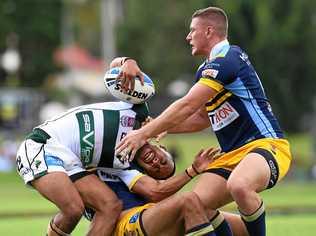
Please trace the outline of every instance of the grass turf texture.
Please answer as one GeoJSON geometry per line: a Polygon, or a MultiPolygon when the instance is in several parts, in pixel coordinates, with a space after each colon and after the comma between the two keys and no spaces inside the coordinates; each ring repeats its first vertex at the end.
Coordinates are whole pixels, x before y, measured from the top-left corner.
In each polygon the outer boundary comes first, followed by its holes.
{"type": "MultiPolygon", "coordinates": [[[[263,193],[262,195],[264,199],[267,210],[267,235],[271,236],[282,235],[292,236],[297,235],[314,235],[314,227],[316,215],[316,204],[315,200],[316,192],[315,183],[311,182],[297,182],[283,181],[274,188],[263,193]]],[[[25,187],[22,181],[16,173],[12,173],[0,174],[0,186],[1,190],[0,199],[1,204],[0,211],[0,235],[8,235],[12,236],[19,235],[31,236],[36,235],[44,235],[49,220],[56,210],[55,206],[43,198],[36,192],[25,187]]],[[[162,142],[168,146],[178,145],[179,156],[177,160],[177,172],[183,171],[185,167],[190,165],[195,154],[201,148],[205,148],[216,145],[216,141],[208,136],[202,135],[170,135],[162,142]]],[[[306,158],[310,155],[308,150],[310,150],[310,140],[303,136],[293,136],[291,139],[293,153],[296,153],[299,157],[306,158]]],[[[88,227],[88,221],[82,220],[72,235],[84,235],[88,227]]],[[[232,204],[224,209],[231,211],[235,211],[236,207],[232,204]]],[[[185,187],[184,191],[192,189],[192,183],[185,187]]]]}

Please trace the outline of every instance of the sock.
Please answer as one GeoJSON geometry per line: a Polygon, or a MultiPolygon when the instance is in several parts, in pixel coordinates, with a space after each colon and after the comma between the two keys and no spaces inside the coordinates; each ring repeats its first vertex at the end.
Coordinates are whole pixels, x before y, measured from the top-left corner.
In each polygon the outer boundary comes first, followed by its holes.
{"type": "Polygon", "coordinates": [[[186,232],[185,236],[216,236],[216,235],[212,226],[210,223],[205,223],[196,226],[186,232]]]}
{"type": "Polygon", "coordinates": [[[225,219],[223,215],[222,215],[218,210],[216,214],[210,221],[211,223],[217,236],[233,236],[232,230],[231,229],[228,223],[225,219]]]}
{"type": "Polygon", "coordinates": [[[266,234],[265,215],[265,210],[263,202],[260,205],[260,206],[253,214],[249,215],[244,215],[244,214],[240,212],[243,220],[245,224],[250,236],[265,236],[266,234]]]}
{"type": "Polygon", "coordinates": [[[68,234],[59,229],[54,223],[54,217],[49,223],[48,225],[47,232],[46,236],[70,236],[70,234],[68,234]]]}

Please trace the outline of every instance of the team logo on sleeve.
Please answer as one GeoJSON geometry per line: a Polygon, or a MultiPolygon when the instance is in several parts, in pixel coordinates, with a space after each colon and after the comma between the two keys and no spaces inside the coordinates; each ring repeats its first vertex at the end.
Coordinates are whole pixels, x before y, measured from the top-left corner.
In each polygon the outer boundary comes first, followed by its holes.
{"type": "Polygon", "coordinates": [[[133,117],[131,117],[123,115],[120,119],[120,122],[123,127],[133,127],[135,123],[135,118],[133,117]]]}
{"type": "Polygon", "coordinates": [[[202,71],[202,77],[212,78],[216,78],[218,74],[219,71],[214,69],[206,69],[202,71]]]}

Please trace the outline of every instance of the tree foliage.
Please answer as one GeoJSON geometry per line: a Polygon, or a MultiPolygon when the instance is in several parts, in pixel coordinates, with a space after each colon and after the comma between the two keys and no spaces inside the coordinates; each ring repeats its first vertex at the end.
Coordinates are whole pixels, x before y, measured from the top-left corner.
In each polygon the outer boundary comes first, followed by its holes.
{"type": "Polygon", "coordinates": [[[125,20],[118,30],[118,47],[121,54],[137,58],[145,70],[159,81],[159,87],[164,86],[169,82],[185,74],[190,74],[192,78],[197,66],[201,61],[191,57],[189,48],[185,40],[186,34],[188,33],[191,16],[194,10],[212,5],[222,7],[227,13],[230,19],[229,28],[229,39],[231,43],[241,46],[249,55],[264,85],[275,112],[280,119],[284,128],[293,131],[300,129],[300,119],[311,109],[316,89],[316,85],[313,81],[316,75],[315,41],[316,37],[315,27],[316,23],[316,17],[315,13],[316,5],[315,1],[308,0],[254,1],[249,0],[231,1],[175,1],[157,1],[140,0],[126,2],[125,20]]]}
{"type": "Polygon", "coordinates": [[[20,72],[21,85],[32,86],[39,86],[49,73],[55,70],[52,60],[52,52],[60,44],[60,32],[61,10],[62,5],[60,0],[49,1],[35,0],[0,0],[0,24],[1,28],[0,39],[0,54],[7,48],[6,39],[9,34],[13,32],[17,34],[19,39],[18,49],[22,58],[22,64],[20,72]]]}

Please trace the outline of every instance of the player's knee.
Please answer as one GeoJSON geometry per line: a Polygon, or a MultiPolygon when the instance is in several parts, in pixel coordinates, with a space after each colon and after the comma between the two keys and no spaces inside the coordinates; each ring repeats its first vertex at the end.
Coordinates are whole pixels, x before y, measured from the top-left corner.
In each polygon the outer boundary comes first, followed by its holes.
{"type": "Polygon", "coordinates": [[[71,202],[62,210],[63,214],[68,218],[73,219],[75,221],[81,218],[82,215],[84,210],[84,206],[83,202],[71,202]]]}
{"type": "Polygon", "coordinates": [[[239,178],[236,178],[232,179],[228,179],[227,184],[227,188],[233,197],[234,198],[242,198],[240,199],[247,197],[247,196],[251,190],[249,185],[245,179],[239,178]]]}
{"type": "Polygon", "coordinates": [[[185,209],[185,210],[190,211],[190,209],[198,209],[200,208],[202,204],[200,199],[196,193],[192,192],[187,192],[189,193],[185,193],[183,197],[183,205],[185,209]]]}
{"type": "Polygon", "coordinates": [[[109,214],[109,212],[114,214],[114,213],[118,212],[119,214],[122,210],[123,206],[122,201],[117,198],[113,198],[111,199],[103,199],[100,201],[99,202],[97,207],[96,208],[97,211],[102,212],[108,214],[109,214]]]}

